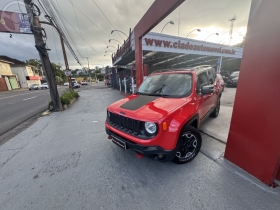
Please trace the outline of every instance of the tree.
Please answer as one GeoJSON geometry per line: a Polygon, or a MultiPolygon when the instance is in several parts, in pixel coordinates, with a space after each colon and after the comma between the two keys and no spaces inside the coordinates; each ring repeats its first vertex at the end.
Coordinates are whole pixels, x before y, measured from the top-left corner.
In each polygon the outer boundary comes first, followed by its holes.
{"type": "Polygon", "coordinates": [[[26,60],[26,63],[29,65],[36,67],[37,69],[41,69],[42,66],[41,61],[42,60],[34,59],[28,59],[30,60],[26,60]]]}
{"type": "Polygon", "coordinates": [[[63,82],[66,82],[67,80],[67,78],[63,71],[61,70],[61,66],[57,64],[51,62],[51,65],[55,75],[54,74],[55,78],[57,76],[61,78],[63,82]]]}

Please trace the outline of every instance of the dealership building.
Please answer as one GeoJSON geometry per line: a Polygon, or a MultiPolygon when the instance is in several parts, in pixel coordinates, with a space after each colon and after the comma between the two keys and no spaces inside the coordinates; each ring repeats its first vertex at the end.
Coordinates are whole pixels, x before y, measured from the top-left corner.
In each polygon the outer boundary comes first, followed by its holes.
{"type": "MultiPolygon", "coordinates": [[[[187,68],[199,65],[206,65],[219,66],[230,61],[238,66],[241,60],[243,52],[243,47],[238,47],[220,44],[208,42],[164,34],[158,33],[150,32],[142,38],[143,63],[148,73],[150,73],[156,70],[165,69],[174,69],[187,68]]],[[[135,64],[135,58],[134,35],[132,31],[128,40],[118,50],[112,57],[113,65],[119,67],[126,67],[133,68],[135,64]]]]}

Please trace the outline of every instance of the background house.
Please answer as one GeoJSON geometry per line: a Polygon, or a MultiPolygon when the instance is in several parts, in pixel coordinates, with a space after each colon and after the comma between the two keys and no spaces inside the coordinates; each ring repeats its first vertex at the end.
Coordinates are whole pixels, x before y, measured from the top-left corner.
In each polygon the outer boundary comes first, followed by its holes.
{"type": "Polygon", "coordinates": [[[3,59],[0,56],[0,91],[6,91],[20,88],[18,81],[18,79],[17,75],[13,74],[12,70],[10,65],[14,64],[10,61],[3,59]]]}
{"type": "Polygon", "coordinates": [[[12,73],[16,75],[17,77],[21,88],[27,88],[32,84],[36,84],[41,85],[41,80],[43,78],[39,75],[39,71],[42,71],[35,67],[27,64],[27,63],[5,56],[0,56],[0,59],[6,60],[6,61],[10,62],[10,65],[12,73]]]}

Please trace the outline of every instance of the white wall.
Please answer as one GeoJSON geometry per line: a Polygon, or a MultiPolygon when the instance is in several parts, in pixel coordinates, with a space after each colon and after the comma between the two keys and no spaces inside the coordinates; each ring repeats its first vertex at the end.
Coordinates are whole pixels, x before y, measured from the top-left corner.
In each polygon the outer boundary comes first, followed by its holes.
{"type": "Polygon", "coordinates": [[[18,77],[20,85],[23,88],[27,88],[28,86],[27,79],[26,81],[26,76],[28,76],[26,70],[25,66],[19,66],[17,67],[11,67],[13,74],[16,74],[18,77]]]}

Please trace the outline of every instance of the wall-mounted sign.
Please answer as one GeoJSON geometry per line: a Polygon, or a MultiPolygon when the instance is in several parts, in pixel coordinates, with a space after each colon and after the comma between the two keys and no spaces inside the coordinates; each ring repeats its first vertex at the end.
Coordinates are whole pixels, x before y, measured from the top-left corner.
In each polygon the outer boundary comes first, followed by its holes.
{"type": "Polygon", "coordinates": [[[32,34],[31,28],[30,27],[29,18],[27,14],[21,13],[10,12],[4,11],[0,11],[0,32],[15,33],[32,34]]]}

